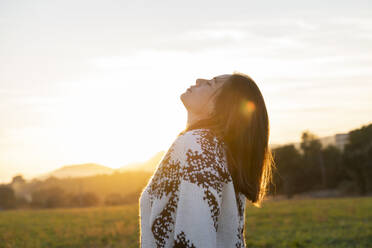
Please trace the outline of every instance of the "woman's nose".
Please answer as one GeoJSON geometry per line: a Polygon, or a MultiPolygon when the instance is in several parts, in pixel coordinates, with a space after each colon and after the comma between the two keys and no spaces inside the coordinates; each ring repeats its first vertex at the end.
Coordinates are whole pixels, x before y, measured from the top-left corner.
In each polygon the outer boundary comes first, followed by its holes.
{"type": "Polygon", "coordinates": [[[203,79],[197,79],[196,82],[196,86],[198,86],[202,83],[203,79]]]}

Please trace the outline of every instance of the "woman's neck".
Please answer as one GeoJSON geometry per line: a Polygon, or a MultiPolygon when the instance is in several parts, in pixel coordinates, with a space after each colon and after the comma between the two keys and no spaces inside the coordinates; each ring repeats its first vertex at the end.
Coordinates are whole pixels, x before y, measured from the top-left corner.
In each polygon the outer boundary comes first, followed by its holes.
{"type": "Polygon", "coordinates": [[[206,118],[206,116],[202,115],[196,115],[190,112],[189,111],[187,117],[187,121],[186,128],[187,128],[199,121],[206,118]]]}

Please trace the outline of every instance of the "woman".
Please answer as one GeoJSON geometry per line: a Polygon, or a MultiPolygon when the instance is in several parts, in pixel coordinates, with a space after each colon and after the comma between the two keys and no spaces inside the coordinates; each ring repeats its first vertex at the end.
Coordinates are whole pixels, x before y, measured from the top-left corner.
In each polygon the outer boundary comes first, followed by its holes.
{"type": "Polygon", "coordinates": [[[197,79],[196,84],[183,93],[180,98],[187,110],[188,115],[186,129],[180,133],[160,162],[157,169],[142,193],[140,199],[140,240],[142,248],[159,247],[229,248],[234,247],[245,247],[244,232],[245,227],[244,218],[246,199],[250,200],[255,206],[260,207],[272,178],[273,158],[268,145],[269,133],[269,122],[264,100],[255,82],[248,76],[241,73],[234,73],[217,76],[209,80],[203,79],[197,79]]]}

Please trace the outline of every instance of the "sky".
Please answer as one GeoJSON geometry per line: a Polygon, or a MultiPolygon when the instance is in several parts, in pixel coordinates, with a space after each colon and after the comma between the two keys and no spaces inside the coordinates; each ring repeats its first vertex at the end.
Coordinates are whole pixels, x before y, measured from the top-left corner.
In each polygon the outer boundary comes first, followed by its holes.
{"type": "Polygon", "coordinates": [[[186,127],[187,113],[179,97],[198,78],[209,79],[217,75],[228,74],[237,71],[250,75],[258,85],[264,97],[270,120],[270,144],[282,144],[300,141],[301,132],[308,130],[321,137],[350,131],[372,121],[372,1],[348,1],[288,1],[194,1],[147,0],[131,1],[51,1],[1,0],[0,5],[0,182],[8,182],[15,174],[22,174],[26,179],[67,165],[92,162],[115,168],[131,163],[144,161],[161,150],[167,150],[180,131],[186,127]]]}

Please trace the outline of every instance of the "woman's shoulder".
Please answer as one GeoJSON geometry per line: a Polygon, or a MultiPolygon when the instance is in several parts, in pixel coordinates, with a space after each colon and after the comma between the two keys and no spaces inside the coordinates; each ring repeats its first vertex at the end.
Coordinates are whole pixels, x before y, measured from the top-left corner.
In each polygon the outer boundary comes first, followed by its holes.
{"type": "Polygon", "coordinates": [[[184,151],[185,152],[189,150],[197,151],[201,152],[209,150],[215,150],[221,144],[221,140],[214,133],[214,132],[207,128],[198,128],[196,129],[188,130],[178,135],[172,145],[173,149],[180,151],[184,151]]]}
{"type": "Polygon", "coordinates": [[[189,137],[196,136],[210,132],[210,129],[206,128],[196,128],[194,129],[186,130],[181,132],[178,137],[189,137]]]}
{"type": "Polygon", "coordinates": [[[201,142],[208,142],[206,141],[213,142],[221,142],[221,140],[211,129],[207,128],[198,128],[196,129],[188,130],[184,132],[183,132],[177,137],[176,142],[179,143],[185,143],[183,144],[191,143],[196,141],[201,142]]]}
{"type": "Polygon", "coordinates": [[[221,169],[225,171],[227,169],[225,148],[221,139],[216,136],[213,131],[207,128],[199,128],[195,129],[189,130],[178,136],[172,146],[172,149],[175,155],[180,158],[184,161],[188,161],[188,163],[200,163],[202,160],[200,169],[206,167],[210,167],[211,164],[214,164],[221,169]]]}
{"type": "MultiPolygon", "coordinates": [[[[204,184],[209,185],[220,185],[217,187],[221,187],[226,183],[232,182],[232,179],[228,169],[225,153],[220,141],[212,130],[205,128],[199,128],[197,129],[189,130],[179,137],[180,139],[178,145],[182,146],[180,156],[183,162],[181,166],[184,178],[191,178],[189,179],[196,182],[200,185],[204,184]]],[[[222,190],[221,188],[215,189],[219,192],[222,190]]]]}

